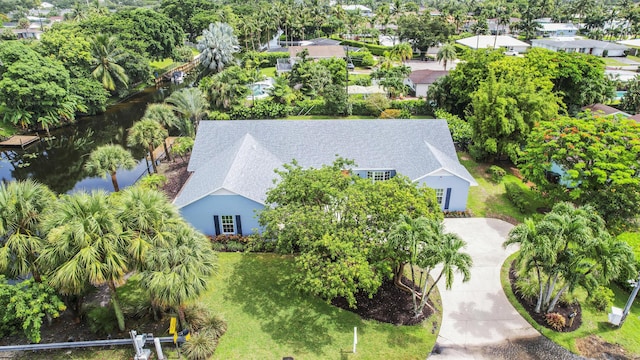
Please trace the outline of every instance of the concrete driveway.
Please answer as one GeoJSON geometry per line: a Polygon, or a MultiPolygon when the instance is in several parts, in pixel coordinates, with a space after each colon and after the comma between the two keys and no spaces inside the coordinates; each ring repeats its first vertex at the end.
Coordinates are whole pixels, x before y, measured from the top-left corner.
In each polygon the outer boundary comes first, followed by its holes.
{"type": "MultiPolygon", "coordinates": [[[[458,273],[451,290],[445,290],[444,278],[438,286],[443,304],[443,319],[435,351],[429,359],[531,359],[572,359],[579,358],[543,337],[522,318],[508,301],[500,285],[500,269],[505,259],[518,249],[512,245],[506,249],[501,246],[513,225],[497,219],[477,218],[466,218],[462,219],[445,219],[444,223],[447,231],[456,233],[467,242],[466,252],[470,254],[473,260],[470,282],[463,283],[458,273]]],[[[436,269],[432,274],[437,274],[440,269],[436,269]]]]}

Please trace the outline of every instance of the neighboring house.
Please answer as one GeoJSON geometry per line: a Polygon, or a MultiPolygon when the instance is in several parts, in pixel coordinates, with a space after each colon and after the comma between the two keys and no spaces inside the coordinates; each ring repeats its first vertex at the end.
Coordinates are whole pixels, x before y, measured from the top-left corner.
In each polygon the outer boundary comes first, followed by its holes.
{"type": "Polygon", "coordinates": [[[590,110],[594,115],[610,116],[620,115],[626,117],[632,116],[625,112],[610,106],[603,104],[597,103],[599,104],[595,104],[582,107],[581,110],[585,111],[586,110],[590,110]]]}
{"type": "Polygon", "coordinates": [[[292,67],[299,58],[298,54],[306,49],[308,53],[307,59],[315,59],[342,58],[342,59],[346,58],[346,52],[342,45],[311,45],[309,46],[292,46],[288,47],[288,50],[290,57],[289,59],[277,59],[276,68],[277,73],[279,74],[283,72],[291,71],[292,67]]]}
{"type": "Polygon", "coordinates": [[[188,168],[191,175],[174,201],[184,218],[200,231],[207,235],[224,234],[249,234],[260,229],[256,215],[265,205],[266,193],[278,177],[274,171],[295,159],[299,165],[308,168],[332,164],[338,155],[353,160],[358,165],[351,169],[353,174],[374,181],[386,180],[400,173],[419,183],[434,188],[442,210],[465,210],[469,187],[478,185],[468,171],[459,163],[446,120],[247,120],[243,121],[201,121],[198,130],[188,168]]]}
{"type": "Polygon", "coordinates": [[[523,53],[531,46],[529,44],[506,35],[498,35],[497,37],[494,35],[478,35],[462,39],[455,41],[458,43],[473,49],[483,49],[487,48],[492,49],[497,49],[502,48],[508,51],[523,53]]]}
{"type": "Polygon", "coordinates": [[[533,39],[531,42],[533,47],[545,48],[553,51],[576,52],[595,55],[595,56],[606,57],[618,57],[625,56],[625,51],[628,50],[628,46],[620,45],[615,43],[588,39],[566,40],[538,39],[533,39]]]}
{"type": "Polygon", "coordinates": [[[415,93],[415,97],[426,97],[428,90],[429,86],[433,84],[436,80],[448,74],[448,71],[432,70],[416,70],[411,73],[404,83],[412,89],[415,93]]]}
{"type": "Polygon", "coordinates": [[[490,34],[495,35],[495,34],[502,35],[511,33],[517,30],[517,24],[520,20],[520,18],[510,17],[508,24],[501,24],[498,18],[493,18],[487,20],[488,27],[490,34]]]}
{"type": "Polygon", "coordinates": [[[539,36],[555,38],[560,37],[572,37],[576,36],[579,29],[574,24],[570,23],[544,23],[540,22],[540,28],[536,30],[539,36]]]}
{"type": "Polygon", "coordinates": [[[345,11],[350,12],[358,12],[360,15],[368,17],[373,16],[373,14],[372,9],[362,5],[341,5],[341,6],[345,11]]]}

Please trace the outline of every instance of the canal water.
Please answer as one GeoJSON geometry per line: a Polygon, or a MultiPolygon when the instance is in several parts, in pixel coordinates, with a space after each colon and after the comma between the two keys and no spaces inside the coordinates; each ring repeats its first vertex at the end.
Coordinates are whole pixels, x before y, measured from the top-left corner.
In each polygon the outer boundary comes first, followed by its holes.
{"type": "Polygon", "coordinates": [[[94,116],[79,117],[76,124],[52,131],[50,137],[46,137],[46,133],[40,133],[42,140],[26,149],[0,148],[0,180],[4,181],[31,179],[47,185],[58,194],[99,189],[111,192],[113,188],[110,178],[89,177],[84,170],[84,166],[90,153],[98,146],[113,143],[129,149],[139,162],[134,170],[121,170],[117,172],[118,182],[121,188],[131,185],[148,171],[145,158],[146,152],[140,148],[128,148],[126,144],[128,130],[136,120],[141,119],[149,103],[162,102],[174,88],[170,87],[155,88],[151,87],[118,104],[109,107],[105,113],[94,116]]]}

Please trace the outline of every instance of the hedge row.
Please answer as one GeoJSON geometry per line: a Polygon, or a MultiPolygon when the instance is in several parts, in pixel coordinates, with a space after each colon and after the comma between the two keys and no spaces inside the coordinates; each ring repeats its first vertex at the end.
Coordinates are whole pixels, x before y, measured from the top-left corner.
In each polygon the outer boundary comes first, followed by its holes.
{"type": "Polygon", "coordinates": [[[261,68],[275,67],[278,59],[289,59],[290,56],[288,52],[264,52],[248,51],[242,56],[242,60],[243,66],[247,60],[251,60],[255,63],[259,63],[261,68]]]}
{"type": "Polygon", "coordinates": [[[389,51],[391,47],[366,43],[353,40],[341,39],[341,45],[345,45],[349,46],[362,48],[366,48],[374,55],[379,56],[383,56],[384,52],[389,51]]]}

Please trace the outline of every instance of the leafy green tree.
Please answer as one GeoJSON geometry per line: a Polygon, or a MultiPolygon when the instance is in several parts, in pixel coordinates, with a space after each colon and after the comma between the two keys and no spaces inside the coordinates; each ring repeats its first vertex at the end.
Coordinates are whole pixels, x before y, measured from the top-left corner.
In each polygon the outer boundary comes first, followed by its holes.
{"type": "Polygon", "coordinates": [[[202,32],[202,38],[198,41],[197,48],[201,53],[201,64],[205,69],[205,73],[219,73],[227,66],[235,62],[234,54],[239,51],[238,41],[233,32],[233,28],[229,24],[217,22],[208,25],[210,26],[202,32]]]}
{"type": "Polygon", "coordinates": [[[94,192],[90,194],[82,192],[71,195],[63,195],[46,215],[44,226],[47,231],[47,244],[42,252],[39,260],[50,270],[48,281],[61,295],[82,297],[91,285],[95,286],[107,284],[110,291],[111,299],[121,332],[125,328],[124,317],[117,296],[116,287],[124,282],[124,276],[130,270],[127,254],[127,236],[119,220],[113,203],[105,192],[94,192]]]}
{"type": "Polygon", "coordinates": [[[85,164],[85,169],[91,176],[102,176],[106,178],[108,174],[111,178],[115,193],[119,191],[119,187],[116,175],[117,171],[122,168],[129,170],[133,169],[137,165],[136,161],[128,150],[124,149],[122,146],[109,144],[97,147],[96,149],[92,151],[87,162],[85,164]]]}
{"type": "Polygon", "coordinates": [[[471,113],[468,120],[473,130],[473,142],[470,148],[471,155],[478,159],[489,158],[502,158],[507,156],[515,163],[520,155],[520,149],[524,144],[531,129],[538,121],[547,121],[558,115],[560,99],[551,92],[553,84],[547,79],[541,78],[535,79],[529,78],[523,73],[511,72],[498,80],[491,69],[487,80],[480,83],[479,89],[472,94],[471,113]]]}
{"type": "Polygon", "coordinates": [[[286,105],[290,105],[291,103],[296,97],[294,93],[288,83],[288,79],[284,76],[276,76],[274,82],[273,87],[267,90],[268,94],[270,95],[272,100],[278,103],[286,105]]]}
{"type": "Polygon", "coordinates": [[[329,300],[339,296],[345,298],[350,306],[355,306],[355,293],[359,291],[374,294],[385,278],[392,275],[393,264],[397,264],[398,252],[384,238],[403,214],[413,217],[425,216],[431,218],[441,219],[442,215],[436,203],[433,190],[418,186],[403,176],[397,175],[388,181],[374,182],[349,173],[352,162],[338,158],[332,166],[324,166],[319,169],[303,169],[295,162],[285,165],[285,170],[277,171],[282,179],[267,193],[267,203],[271,205],[260,213],[260,222],[265,228],[265,237],[276,239],[276,246],[279,252],[301,254],[294,259],[297,271],[291,278],[297,288],[329,300]]]}
{"type": "Polygon", "coordinates": [[[92,63],[95,67],[92,72],[93,77],[101,81],[106,90],[113,91],[116,89],[116,81],[125,87],[128,86],[129,79],[124,69],[120,64],[122,61],[123,50],[118,46],[116,37],[99,34],[91,39],[91,49],[92,63]]]}
{"type": "Polygon", "coordinates": [[[165,128],[157,122],[151,119],[142,119],[135,123],[129,130],[127,141],[129,146],[141,146],[147,149],[154,173],[158,173],[154,151],[155,147],[164,142],[168,134],[165,128]]]}
{"type": "Polygon", "coordinates": [[[323,96],[325,100],[325,107],[326,111],[329,115],[333,115],[344,116],[348,114],[348,95],[346,90],[344,86],[336,85],[329,85],[324,89],[323,96]]]}
{"type": "Polygon", "coordinates": [[[188,122],[181,125],[181,133],[188,136],[192,136],[195,132],[200,120],[206,115],[206,111],[208,107],[204,93],[198,88],[185,88],[172,93],[165,101],[167,103],[171,105],[174,111],[181,115],[182,118],[188,122]]]}
{"type": "Polygon", "coordinates": [[[188,154],[192,150],[194,143],[194,142],[193,138],[187,137],[178,137],[174,142],[174,146],[173,144],[172,150],[174,154],[180,156],[184,162],[184,156],[188,154]]]}
{"type": "Polygon", "coordinates": [[[560,298],[566,292],[581,287],[591,291],[605,285],[622,274],[635,274],[635,260],[631,248],[625,243],[610,236],[605,229],[603,220],[588,206],[575,208],[571,203],[562,202],[555,205],[550,213],[546,214],[542,220],[535,222],[530,220],[513,228],[503,246],[520,243],[522,249],[516,261],[521,268],[524,277],[531,271],[535,271],[539,290],[536,311],[552,312],[560,298]]]}
{"type": "Polygon", "coordinates": [[[52,28],[42,34],[40,40],[37,50],[44,55],[51,55],[63,63],[70,73],[73,78],[78,78],[85,77],[92,61],[91,44],[85,35],[81,33],[80,28],[76,26],[60,25],[52,28]]]}
{"type": "Polygon", "coordinates": [[[412,14],[400,16],[397,21],[398,27],[398,36],[401,41],[407,41],[411,44],[413,48],[426,52],[429,47],[433,47],[439,43],[445,43],[455,30],[454,25],[448,22],[444,17],[440,16],[434,17],[430,16],[429,12],[426,12],[421,15],[412,14]]]}
{"type": "Polygon", "coordinates": [[[463,120],[459,117],[455,115],[448,113],[441,109],[439,109],[434,112],[437,119],[445,119],[449,128],[454,144],[460,145],[463,149],[467,149],[468,145],[472,140],[473,134],[473,130],[471,126],[468,122],[463,120]]]}
{"type": "Polygon", "coordinates": [[[46,284],[38,282],[33,279],[28,279],[22,282],[11,285],[8,284],[4,277],[0,275],[0,306],[3,310],[3,314],[0,318],[0,334],[3,336],[11,335],[21,329],[29,341],[33,343],[39,343],[41,339],[41,335],[40,330],[45,316],[50,322],[52,318],[57,318],[66,308],[63,302],[57,296],[54,289],[46,284]]]}
{"type": "Polygon", "coordinates": [[[394,57],[397,58],[403,63],[408,60],[410,60],[413,56],[413,50],[410,44],[408,43],[403,43],[395,45],[391,48],[391,53],[394,54],[394,57]]]}
{"type": "Polygon", "coordinates": [[[79,108],[84,108],[83,112],[89,115],[94,115],[106,111],[106,104],[109,97],[109,92],[105,89],[101,83],[92,77],[85,77],[81,78],[71,78],[70,83],[69,92],[77,97],[79,102],[79,108]]]}
{"type": "Polygon", "coordinates": [[[308,60],[308,52],[306,49],[297,55],[300,59],[293,66],[289,76],[289,84],[292,88],[300,90],[304,95],[311,97],[317,96],[322,93],[325,86],[331,84],[332,79],[332,75],[328,68],[321,63],[308,60]]]}
{"type": "Polygon", "coordinates": [[[634,77],[634,79],[630,80],[627,84],[627,92],[623,96],[621,100],[621,105],[624,110],[631,112],[635,114],[640,113],[640,80],[638,77],[634,77]]]}
{"type": "Polygon", "coordinates": [[[45,244],[44,238],[45,234],[41,227],[42,217],[47,208],[55,199],[54,193],[45,185],[37,183],[31,180],[26,180],[0,184],[0,271],[12,278],[24,277],[31,274],[36,282],[41,282],[41,276],[43,272],[37,262],[38,256],[45,244]]]}
{"type": "Polygon", "coordinates": [[[579,118],[562,117],[549,121],[541,121],[531,132],[519,165],[520,170],[526,179],[535,183],[540,190],[559,199],[571,200],[581,204],[592,204],[611,227],[636,217],[637,211],[633,203],[640,200],[640,180],[637,176],[637,170],[640,159],[640,130],[633,120],[597,117],[587,111],[579,118]],[[559,182],[548,176],[554,165],[559,166],[559,182]]]}
{"type": "Polygon", "coordinates": [[[437,53],[436,57],[437,61],[442,62],[444,70],[446,71],[448,62],[451,61],[455,60],[457,58],[457,54],[455,48],[452,44],[444,44],[439,50],[437,53]]]}
{"type": "Polygon", "coordinates": [[[190,40],[194,41],[196,37],[205,28],[196,25],[193,20],[198,14],[209,10],[213,10],[217,6],[213,3],[205,0],[162,0],[160,7],[161,12],[174,21],[188,34],[190,40]]]}
{"type": "MultiPolygon", "coordinates": [[[[182,121],[174,114],[173,107],[167,104],[156,104],[148,104],[143,117],[145,119],[151,119],[157,122],[166,128],[173,127],[180,129],[183,127],[189,137],[194,135],[193,127],[189,119],[184,119],[182,121]]],[[[163,143],[165,155],[170,162],[171,160],[170,152],[167,147],[166,140],[163,143]]]]}

